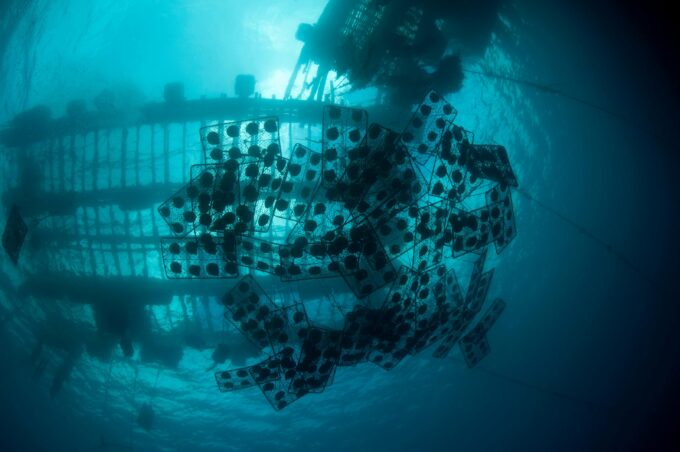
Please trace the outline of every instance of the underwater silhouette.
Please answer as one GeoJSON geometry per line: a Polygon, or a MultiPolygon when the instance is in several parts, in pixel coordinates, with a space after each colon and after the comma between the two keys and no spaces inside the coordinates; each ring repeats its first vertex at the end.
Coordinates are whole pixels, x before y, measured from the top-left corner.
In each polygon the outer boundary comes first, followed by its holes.
{"type": "Polygon", "coordinates": [[[138,413],[137,422],[144,430],[148,432],[152,429],[154,421],[155,414],[153,408],[150,403],[144,403],[140,408],[138,413]]]}

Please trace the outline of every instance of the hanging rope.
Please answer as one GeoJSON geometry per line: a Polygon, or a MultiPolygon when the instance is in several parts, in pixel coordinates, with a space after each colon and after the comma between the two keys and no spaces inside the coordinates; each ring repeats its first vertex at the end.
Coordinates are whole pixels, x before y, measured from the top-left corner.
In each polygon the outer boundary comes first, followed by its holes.
{"type": "Polygon", "coordinates": [[[464,68],[463,72],[477,75],[482,77],[505,81],[519,85],[526,86],[539,91],[561,97],[572,101],[601,112],[613,118],[626,125],[635,124],[637,128],[656,140],[661,143],[664,141],[657,131],[645,126],[625,115],[588,100],[561,90],[553,86],[507,75],[496,73],[489,70],[480,70],[464,68]]]}
{"type": "MultiPolygon", "coordinates": [[[[470,369],[483,373],[492,377],[535,392],[557,399],[570,402],[584,406],[594,411],[605,411],[609,413],[615,413],[617,408],[598,403],[567,393],[543,386],[528,382],[488,368],[480,366],[477,366],[470,369]]],[[[460,365],[465,363],[461,360],[456,360],[460,365]]]]}
{"type": "Polygon", "coordinates": [[[557,217],[565,223],[571,226],[583,235],[595,243],[620,262],[634,272],[648,283],[658,290],[662,290],[660,284],[652,277],[639,267],[620,251],[607,242],[596,235],[582,225],[578,223],[546,204],[536,199],[529,193],[521,189],[515,189],[515,191],[539,207],[557,217]]]}
{"type": "Polygon", "coordinates": [[[347,315],[346,314],[344,310],[337,301],[335,297],[335,293],[334,289],[331,288],[331,289],[330,293],[325,296],[330,300],[331,304],[340,314],[343,318],[347,315]]]}
{"type": "MultiPolygon", "coordinates": [[[[99,447],[102,449],[109,448],[125,450],[132,450],[132,434],[133,424],[135,420],[133,412],[130,424],[129,425],[129,444],[120,443],[106,439],[103,433],[99,432],[100,440],[99,447]]],[[[106,411],[108,400],[110,383],[112,376],[113,360],[110,361],[105,384],[105,389],[103,413],[106,411]]],[[[133,385],[133,408],[136,393],[137,381],[137,369],[135,366],[135,377],[133,385]]]]}
{"type": "Polygon", "coordinates": [[[113,360],[109,361],[109,366],[107,375],[105,383],[104,407],[102,413],[105,411],[108,400],[110,384],[112,373],[113,364],[113,360]]]}
{"type": "MultiPolygon", "coordinates": [[[[135,364],[134,368],[134,372],[135,376],[134,380],[132,393],[133,397],[132,404],[134,410],[137,392],[138,376],[138,368],[135,364]]],[[[133,410],[131,417],[131,420],[129,426],[129,443],[130,449],[132,449],[133,443],[133,428],[136,418],[136,414],[133,410]]]]}
{"type": "Polygon", "coordinates": [[[160,375],[162,371],[162,367],[159,366],[158,368],[156,377],[154,385],[153,385],[149,401],[149,405],[151,403],[155,397],[156,393],[156,389],[158,384],[160,375]]]}
{"type": "Polygon", "coordinates": [[[516,84],[529,87],[539,91],[555,95],[571,100],[597,110],[625,122],[629,122],[630,119],[619,113],[585,99],[570,94],[558,89],[554,86],[506,75],[488,71],[465,68],[462,72],[478,75],[483,77],[506,81],[516,84]]]}

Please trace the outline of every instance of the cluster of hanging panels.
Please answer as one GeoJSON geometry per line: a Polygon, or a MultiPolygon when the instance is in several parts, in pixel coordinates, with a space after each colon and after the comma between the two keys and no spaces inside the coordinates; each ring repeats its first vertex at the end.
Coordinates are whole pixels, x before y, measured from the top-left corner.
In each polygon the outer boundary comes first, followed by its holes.
{"type": "Polygon", "coordinates": [[[276,117],[213,125],[200,129],[206,164],[192,166],[190,182],[158,208],[175,236],[161,239],[163,264],[168,278],[239,278],[241,269],[252,269],[275,275],[283,281],[341,277],[359,301],[384,288],[388,293],[383,305],[376,309],[357,302],[353,310],[347,314],[341,331],[311,325],[303,305],[277,306],[251,275],[243,276],[223,298],[226,318],[270,357],[257,365],[215,373],[221,392],[258,386],[273,407],[279,410],[306,394],[321,391],[331,382],[336,368],[370,361],[390,371],[405,357],[436,344],[434,356],[444,358],[458,341],[467,364],[473,366],[489,352],[486,334],[506,306],[502,300],[495,299],[473,327],[472,322],[482,310],[494,271],[484,271],[487,247],[492,243],[500,253],[516,234],[510,187],[518,186],[504,146],[473,144],[472,134],[453,123],[457,111],[436,92],[429,92],[401,134],[376,124],[369,125],[366,111],[335,106],[324,107],[321,154],[298,144],[284,158],[280,146],[276,117]],[[469,252],[478,255],[465,296],[459,285],[450,261],[469,252]]]}

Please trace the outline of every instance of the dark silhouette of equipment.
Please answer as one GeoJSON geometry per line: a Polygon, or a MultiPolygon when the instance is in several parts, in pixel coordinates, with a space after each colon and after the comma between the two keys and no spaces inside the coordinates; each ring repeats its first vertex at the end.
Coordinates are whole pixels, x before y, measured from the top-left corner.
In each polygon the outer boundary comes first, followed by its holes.
{"type": "Polygon", "coordinates": [[[246,98],[251,96],[255,93],[255,89],[256,81],[254,76],[249,74],[238,74],[235,80],[234,90],[237,97],[242,98],[246,98]]]}
{"type": "Polygon", "coordinates": [[[154,421],[155,414],[153,408],[150,403],[144,403],[140,408],[138,414],[137,421],[138,425],[148,432],[152,429],[154,421]]]}
{"type": "Polygon", "coordinates": [[[304,45],[285,92],[285,98],[332,99],[336,90],[350,83],[353,90],[374,86],[380,90],[386,103],[410,106],[418,102],[423,92],[430,88],[446,93],[459,90],[463,79],[461,56],[479,53],[487,44],[497,17],[498,1],[474,2],[456,0],[443,3],[438,1],[390,0],[331,0],[315,24],[300,24],[296,36],[304,45]],[[337,76],[335,80],[330,79],[331,71],[337,76]]]}
{"type": "Polygon", "coordinates": [[[28,232],[28,227],[20,214],[18,206],[12,204],[2,237],[2,244],[3,248],[14,264],[18,264],[20,253],[26,236],[28,232]]]}

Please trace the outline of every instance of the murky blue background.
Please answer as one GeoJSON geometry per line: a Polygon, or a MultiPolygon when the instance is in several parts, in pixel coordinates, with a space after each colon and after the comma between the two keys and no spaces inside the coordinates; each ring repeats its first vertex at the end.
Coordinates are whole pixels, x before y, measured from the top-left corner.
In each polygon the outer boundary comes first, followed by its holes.
{"type": "MultiPolygon", "coordinates": [[[[678,250],[680,191],[677,187],[675,88],[662,63],[664,56],[630,26],[631,18],[609,8],[527,2],[508,9],[485,54],[465,62],[468,68],[482,68],[553,86],[578,101],[515,83],[468,73],[462,91],[446,95],[459,111],[458,122],[476,133],[476,141],[505,144],[523,190],[575,223],[576,227],[518,193],[514,198],[519,234],[510,247],[495,261],[496,273],[489,297],[503,296],[509,307],[489,335],[492,353],[477,369],[467,369],[458,351],[442,362],[426,354],[408,358],[390,373],[371,365],[339,369],[334,384],[322,394],[305,397],[282,412],[274,412],[257,389],[227,394],[218,393],[211,371],[210,351],[186,350],[176,370],[123,357],[118,348],[108,363],[83,353],[60,394],[49,397],[49,378],[32,378],[35,369],[29,358],[35,343],[35,332],[49,311],[61,310],[65,318],[92,323],[85,306],[19,292],[27,273],[44,270],[42,264],[23,262],[24,271],[17,271],[3,254],[0,261],[0,363],[0,450],[94,450],[103,445],[110,450],[267,450],[407,450],[412,451],[489,450],[635,450],[653,436],[676,369],[678,296],[673,258],[678,250]],[[157,413],[153,429],[147,433],[135,423],[138,407],[149,400],[157,413]],[[592,240],[589,233],[606,241],[612,250],[592,240]],[[635,268],[616,258],[620,251],[635,268]],[[606,112],[580,101],[606,107],[606,112]]],[[[104,88],[113,89],[134,104],[138,99],[161,100],[164,83],[177,80],[185,83],[187,97],[233,95],[233,78],[240,73],[255,74],[262,97],[281,96],[302,44],[293,39],[299,22],[314,22],[324,7],[323,2],[286,0],[275,4],[265,1],[60,1],[27,3],[27,12],[18,17],[6,6],[2,20],[5,32],[0,77],[0,116],[4,122],[31,105],[48,104],[59,117],[67,101],[76,98],[91,99],[104,88]]],[[[0,147],[0,190],[9,188],[12,161],[0,147]]],[[[181,302],[176,300],[155,314],[171,318],[180,314],[181,302]]],[[[150,278],[162,278],[160,264],[152,262],[150,278]]],[[[52,367],[62,356],[57,348],[50,357],[52,367]]],[[[215,300],[208,298],[216,317],[220,315],[215,300]]]]}

